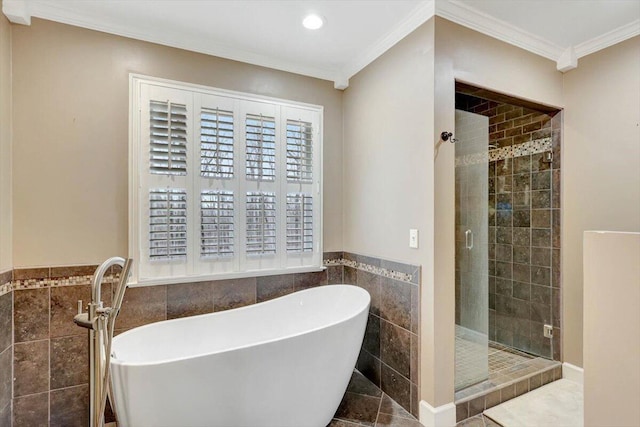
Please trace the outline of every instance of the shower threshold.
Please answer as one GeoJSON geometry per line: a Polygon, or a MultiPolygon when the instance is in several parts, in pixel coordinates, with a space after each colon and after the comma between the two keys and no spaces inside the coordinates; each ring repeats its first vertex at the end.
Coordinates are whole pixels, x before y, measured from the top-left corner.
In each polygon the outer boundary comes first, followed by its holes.
{"type": "Polygon", "coordinates": [[[458,391],[455,394],[455,402],[457,410],[457,421],[476,415],[491,407],[511,399],[562,377],[561,363],[541,357],[534,356],[494,342],[489,341],[489,376],[487,380],[481,382],[458,391]]]}

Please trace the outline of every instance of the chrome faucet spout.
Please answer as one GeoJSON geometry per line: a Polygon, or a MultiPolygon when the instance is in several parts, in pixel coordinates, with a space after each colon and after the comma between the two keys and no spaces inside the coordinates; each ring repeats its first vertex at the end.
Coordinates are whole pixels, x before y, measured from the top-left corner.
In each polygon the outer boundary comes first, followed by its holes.
{"type": "Polygon", "coordinates": [[[92,302],[97,302],[102,303],[101,298],[101,286],[104,276],[111,267],[117,265],[124,269],[125,259],[120,257],[113,257],[108,259],[99,266],[94,273],[92,284],[92,302]]]}

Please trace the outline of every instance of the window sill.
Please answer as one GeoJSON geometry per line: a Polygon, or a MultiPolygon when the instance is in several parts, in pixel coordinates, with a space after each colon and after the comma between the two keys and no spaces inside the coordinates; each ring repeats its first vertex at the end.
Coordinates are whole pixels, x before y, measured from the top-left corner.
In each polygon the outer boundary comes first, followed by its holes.
{"type": "Polygon", "coordinates": [[[141,279],[136,282],[129,282],[128,287],[143,287],[161,285],[165,285],[180,284],[207,281],[211,281],[248,278],[257,277],[301,273],[320,272],[326,270],[326,266],[310,266],[304,267],[282,269],[253,271],[234,273],[211,275],[191,276],[171,277],[147,279],[141,279]]]}

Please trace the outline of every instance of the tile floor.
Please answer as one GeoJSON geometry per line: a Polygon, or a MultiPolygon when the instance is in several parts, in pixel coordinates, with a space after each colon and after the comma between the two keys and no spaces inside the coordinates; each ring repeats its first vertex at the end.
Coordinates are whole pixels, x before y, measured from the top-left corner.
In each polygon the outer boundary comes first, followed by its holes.
{"type": "MultiPolygon", "coordinates": [[[[357,371],[354,371],[346,393],[333,420],[327,427],[357,427],[361,426],[382,427],[423,427],[416,419],[377,387],[357,371]]],[[[480,414],[480,415],[469,418],[457,424],[456,427],[501,427],[501,425],[480,414]]]]}
{"type": "Polygon", "coordinates": [[[502,427],[501,425],[495,422],[491,419],[481,414],[476,416],[469,418],[456,424],[456,427],[502,427]]]}
{"type": "Polygon", "coordinates": [[[523,425],[526,419],[526,426],[535,427],[562,426],[567,427],[584,427],[584,399],[582,384],[566,379],[560,379],[488,410],[484,412],[485,416],[497,421],[503,425],[512,426],[523,425]]]}
{"type": "Polygon", "coordinates": [[[345,395],[332,421],[328,427],[355,427],[359,426],[382,427],[421,427],[420,423],[409,413],[360,373],[356,370],[353,374],[345,395]]]}

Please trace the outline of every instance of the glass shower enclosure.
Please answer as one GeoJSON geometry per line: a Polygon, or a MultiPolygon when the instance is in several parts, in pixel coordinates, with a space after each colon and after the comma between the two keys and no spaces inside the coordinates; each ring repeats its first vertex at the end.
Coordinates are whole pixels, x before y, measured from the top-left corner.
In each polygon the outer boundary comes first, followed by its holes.
{"type": "Polygon", "coordinates": [[[488,317],[488,231],[489,206],[488,199],[488,154],[489,134],[488,117],[460,110],[455,110],[455,166],[456,204],[455,208],[456,220],[456,292],[455,387],[456,391],[486,380],[488,376],[488,328],[489,324],[488,317]]]}

